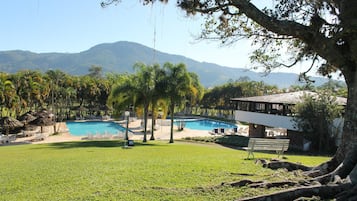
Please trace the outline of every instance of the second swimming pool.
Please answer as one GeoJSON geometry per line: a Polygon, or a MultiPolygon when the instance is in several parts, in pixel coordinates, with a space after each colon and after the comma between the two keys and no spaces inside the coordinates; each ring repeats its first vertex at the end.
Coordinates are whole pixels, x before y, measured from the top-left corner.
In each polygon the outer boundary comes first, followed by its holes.
{"type": "Polygon", "coordinates": [[[208,119],[194,119],[196,120],[188,119],[179,119],[174,123],[178,124],[178,122],[183,121],[185,122],[185,128],[191,129],[194,130],[199,130],[210,131],[216,128],[222,128],[229,129],[237,127],[237,125],[225,122],[208,119]]]}

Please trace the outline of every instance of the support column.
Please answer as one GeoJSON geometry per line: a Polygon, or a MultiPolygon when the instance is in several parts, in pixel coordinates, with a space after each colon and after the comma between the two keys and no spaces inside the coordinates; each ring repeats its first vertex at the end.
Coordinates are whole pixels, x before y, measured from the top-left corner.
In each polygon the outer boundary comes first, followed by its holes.
{"type": "Polygon", "coordinates": [[[249,126],[249,137],[253,137],[264,138],[265,136],[265,126],[261,125],[254,124],[250,123],[249,126]]]}

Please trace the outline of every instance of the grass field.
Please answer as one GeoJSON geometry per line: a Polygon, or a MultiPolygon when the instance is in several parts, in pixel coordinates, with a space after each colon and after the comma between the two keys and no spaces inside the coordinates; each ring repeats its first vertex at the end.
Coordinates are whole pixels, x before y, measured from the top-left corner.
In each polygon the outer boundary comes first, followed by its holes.
{"type": "MultiPolygon", "coordinates": [[[[121,149],[122,143],[115,141],[82,141],[80,142],[72,142],[32,145],[0,146],[0,200],[112,200],[231,200],[260,194],[268,191],[260,189],[237,188],[220,184],[224,182],[231,182],[243,179],[260,180],[283,180],[290,175],[282,171],[272,171],[255,164],[253,160],[245,160],[247,152],[212,144],[199,144],[179,142],[172,144],[158,141],[145,144],[138,143],[131,149],[121,149]]],[[[306,165],[315,165],[327,160],[327,157],[321,157],[286,155],[288,161],[300,162],[306,165]]],[[[256,158],[275,158],[276,154],[255,153],[256,158]]]]}

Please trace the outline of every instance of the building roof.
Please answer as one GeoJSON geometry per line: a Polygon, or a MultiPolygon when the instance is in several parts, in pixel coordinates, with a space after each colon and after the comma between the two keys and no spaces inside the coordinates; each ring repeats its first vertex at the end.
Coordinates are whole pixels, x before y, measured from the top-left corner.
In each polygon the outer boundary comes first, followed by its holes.
{"type": "MultiPolygon", "coordinates": [[[[294,105],[303,101],[303,99],[302,101],[304,95],[317,96],[318,94],[314,92],[308,91],[296,91],[298,92],[294,92],[275,94],[271,95],[259,96],[248,97],[240,98],[232,98],[231,101],[244,102],[253,102],[262,103],[289,104],[294,105]]],[[[336,97],[336,102],[340,105],[346,105],[348,99],[340,97],[336,97]]]]}

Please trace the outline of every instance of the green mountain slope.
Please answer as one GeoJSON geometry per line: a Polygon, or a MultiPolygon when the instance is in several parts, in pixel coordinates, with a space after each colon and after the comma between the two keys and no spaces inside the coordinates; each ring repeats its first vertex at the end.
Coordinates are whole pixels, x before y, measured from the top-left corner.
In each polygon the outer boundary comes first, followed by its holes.
{"type": "MultiPolygon", "coordinates": [[[[0,51],[0,71],[13,73],[23,69],[30,69],[44,71],[51,69],[59,69],[70,74],[77,75],[87,74],[89,68],[93,65],[103,66],[104,72],[112,72],[121,73],[125,72],[132,73],[135,62],[142,62],[147,64],[158,63],[162,64],[166,62],[177,63],[181,62],[185,63],[189,71],[197,73],[199,76],[202,84],[207,87],[218,85],[226,82],[229,80],[236,80],[242,77],[248,77],[252,80],[261,81],[281,87],[287,87],[294,84],[298,84],[297,80],[298,78],[297,74],[289,73],[272,73],[267,76],[264,76],[258,73],[241,68],[233,68],[221,66],[211,63],[199,62],[183,56],[169,54],[161,52],[137,43],[122,41],[121,42],[100,44],[80,53],[35,53],[27,51],[16,50],[12,51],[0,51]]],[[[315,78],[317,86],[327,81],[325,78],[315,78]]]]}

